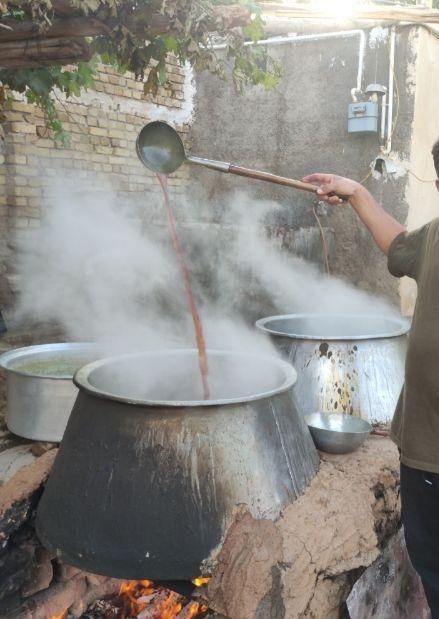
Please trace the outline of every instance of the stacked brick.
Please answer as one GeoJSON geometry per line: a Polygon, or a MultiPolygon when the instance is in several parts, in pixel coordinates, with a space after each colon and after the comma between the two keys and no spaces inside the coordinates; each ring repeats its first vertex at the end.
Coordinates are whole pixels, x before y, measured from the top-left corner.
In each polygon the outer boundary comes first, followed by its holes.
{"type": "MultiPolygon", "coordinates": [[[[139,163],[135,150],[135,141],[140,128],[151,119],[162,117],[177,123],[177,129],[184,134],[188,129],[177,120],[184,118],[183,110],[190,102],[185,101],[185,70],[172,57],[167,65],[170,88],[160,88],[156,96],[144,94],[143,83],[136,81],[131,73],[121,75],[111,67],[101,64],[94,88],[77,98],[64,99],[59,97],[57,108],[65,130],[70,135],[71,143],[67,148],[55,142],[40,110],[17,97],[6,112],[6,120],[3,124],[4,138],[0,161],[0,307],[7,305],[16,286],[13,264],[15,243],[31,235],[34,229],[40,226],[40,221],[51,202],[48,188],[55,179],[71,179],[75,186],[97,188],[101,180],[117,192],[124,204],[130,206],[136,217],[146,219],[147,214],[145,193],[151,194],[160,191],[155,177],[139,163]]],[[[187,169],[181,168],[170,180],[171,195],[181,194],[188,181],[187,169]]]]}

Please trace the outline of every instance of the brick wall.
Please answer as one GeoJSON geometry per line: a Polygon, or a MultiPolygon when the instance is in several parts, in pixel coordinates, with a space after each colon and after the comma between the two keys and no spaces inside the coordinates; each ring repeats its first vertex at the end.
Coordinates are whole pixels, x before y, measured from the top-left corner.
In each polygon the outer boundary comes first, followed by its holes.
{"type": "MultiPolygon", "coordinates": [[[[142,83],[136,82],[132,74],[121,75],[109,66],[101,65],[94,89],[83,93],[80,98],[64,100],[60,97],[57,107],[65,129],[71,136],[71,146],[66,148],[54,142],[50,131],[46,128],[42,111],[18,98],[14,99],[12,106],[5,114],[6,119],[3,125],[4,138],[0,158],[0,308],[9,304],[19,283],[14,272],[14,249],[16,241],[29,236],[39,226],[45,211],[51,204],[51,179],[71,180],[78,189],[86,187],[95,189],[101,179],[117,192],[124,207],[129,207],[133,216],[144,219],[151,216],[145,207],[145,193],[154,194],[159,190],[156,178],[139,163],[135,150],[135,141],[140,128],[150,120],[163,119],[171,122],[185,135],[191,114],[191,75],[188,69],[180,67],[174,58],[168,63],[168,73],[172,89],[161,88],[156,96],[144,95],[142,83]]],[[[183,167],[170,180],[171,194],[182,193],[187,182],[187,172],[183,167]]]]}

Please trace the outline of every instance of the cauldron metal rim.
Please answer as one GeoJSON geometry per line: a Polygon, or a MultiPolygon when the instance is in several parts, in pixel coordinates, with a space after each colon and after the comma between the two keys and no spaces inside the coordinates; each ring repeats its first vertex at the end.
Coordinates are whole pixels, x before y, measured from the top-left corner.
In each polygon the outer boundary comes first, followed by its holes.
{"type": "Polygon", "coordinates": [[[84,353],[91,352],[98,352],[102,349],[98,344],[90,342],[63,342],[59,343],[40,344],[12,349],[0,355],[0,367],[7,371],[18,375],[36,378],[41,378],[47,380],[71,380],[72,376],[63,375],[45,374],[24,372],[19,369],[14,367],[13,364],[16,360],[25,360],[27,356],[36,355],[39,353],[55,353],[67,355],[72,352],[84,353]]]}
{"type": "Polygon", "coordinates": [[[229,356],[256,359],[270,363],[278,367],[285,375],[284,381],[276,388],[265,392],[261,392],[248,396],[207,400],[154,400],[125,398],[96,387],[90,383],[89,376],[95,370],[117,360],[133,359],[146,356],[197,355],[198,351],[194,349],[167,349],[155,351],[147,351],[139,353],[132,353],[104,358],[81,367],[74,375],[73,382],[79,389],[95,397],[141,406],[176,408],[191,407],[213,407],[243,403],[266,399],[285,392],[292,388],[297,380],[297,372],[291,364],[276,357],[272,356],[234,351],[208,349],[207,353],[208,357],[215,356],[229,356]]]}
{"type": "Polygon", "coordinates": [[[383,339],[398,337],[405,335],[409,332],[410,328],[408,321],[402,318],[394,317],[382,317],[383,319],[393,321],[397,326],[395,330],[371,335],[367,334],[359,335],[325,335],[289,333],[269,328],[268,324],[273,321],[280,320],[302,318],[311,319],[316,318],[342,318],[348,320],[354,318],[360,321],[363,320],[370,319],[370,316],[362,315],[357,316],[338,314],[331,315],[321,314],[302,313],[300,314],[289,314],[272,316],[260,319],[255,322],[255,326],[262,331],[270,335],[279,336],[291,339],[326,341],[353,341],[383,339]]]}

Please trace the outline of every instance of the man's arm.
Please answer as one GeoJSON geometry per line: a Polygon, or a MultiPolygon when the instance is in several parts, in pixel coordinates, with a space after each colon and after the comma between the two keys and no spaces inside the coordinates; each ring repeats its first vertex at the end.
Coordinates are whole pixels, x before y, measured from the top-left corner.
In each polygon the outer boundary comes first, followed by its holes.
{"type": "Polygon", "coordinates": [[[394,239],[400,234],[405,231],[405,227],[398,222],[392,217],[381,207],[368,190],[364,188],[361,184],[349,179],[329,174],[316,173],[308,176],[303,179],[306,182],[314,183],[320,186],[317,194],[321,200],[333,205],[339,205],[342,201],[336,196],[328,195],[334,193],[345,196],[356,212],[361,220],[369,230],[373,237],[378,247],[387,255],[390,247],[394,239]]]}

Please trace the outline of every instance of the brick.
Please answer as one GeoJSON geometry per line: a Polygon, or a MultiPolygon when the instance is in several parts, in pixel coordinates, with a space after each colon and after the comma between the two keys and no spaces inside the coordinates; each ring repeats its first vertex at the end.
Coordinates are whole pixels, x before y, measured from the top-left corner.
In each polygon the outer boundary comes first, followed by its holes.
{"type": "Polygon", "coordinates": [[[19,122],[24,120],[24,114],[17,111],[6,110],[6,118],[8,122],[18,121],[19,122]]]}
{"type": "Polygon", "coordinates": [[[127,140],[123,139],[120,139],[111,137],[109,140],[112,146],[122,147],[126,148],[128,145],[128,144],[127,140]]]}
{"type": "MultiPolygon", "coordinates": [[[[9,196],[7,200],[8,204],[12,207],[22,207],[26,206],[28,203],[28,198],[26,197],[20,197],[13,195],[15,196],[9,196]]],[[[14,209],[15,212],[15,208],[14,209]]]]}
{"type": "Polygon", "coordinates": [[[14,146],[17,145],[21,145],[26,143],[27,139],[28,138],[32,140],[34,139],[34,135],[23,135],[15,133],[8,133],[6,136],[6,141],[7,143],[11,142],[14,146]]]}
{"type": "Polygon", "coordinates": [[[39,187],[43,185],[43,179],[40,177],[38,176],[34,176],[36,177],[29,177],[28,180],[28,186],[33,187],[39,187]]]}
{"type": "Polygon", "coordinates": [[[107,130],[99,127],[90,127],[90,129],[89,130],[91,135],[102,136],[106,136],[107,134],[107,130]]]}
{"type": "Polygon", "coordinates": [[[6,161],[7,163],[16,164],[24,164],[24,166],[27,162],[27,159],[25,155],[21,154],[9,154],[7,155],[6,156],[6,161]]]}
{"type": "Polygon", "coordinates": [[[40,208],[38,207],[22,206],[17,206],[14,210],[14,212],[15,216],[19,217],[28,218],[39,218],[41,214],[40,208]]]}
{"type": "Polygon", "coordinates": [[[19,197],[35,197],[40,195],[40,191],[36,188],[32,187],[25,187],[17,186],[14,190],[14,194],[19,197]]]}
{"type": "Polygon", "coordinates": [[[53,148],[54,144],[54,141],[50,139],[41,138],[36,141],[38,142],[34,143],[40,148],[53,148]]]}
{"type": "Polygon", "coordinates": [[[123,139],[126,138],[127,134],[125,131],[118,130],[116,129],[112,129],[110,128],[108,132],[108,136],[111,138],[123,139]]]}
{"type": "Polygon", "coordinates": [[[102,154],[93,154],[90,159],[91,159],[91,161],[99,163],[105,163],[108,161],[108,157],[102,154]]]}
{"type": "Polygon", "coordinates": [[[11,122],[10,126],[12,131],[16,133],[33,134],[37,133],[36,132],[36,126],[26,122],[11,122]]]}
{"type": "Polygon", "coordinates": [[[109,127],[108,126],[108,120],[105,115],[100,116],[102,117],[98,117],[97,122],[98,120],[98,127],[105,128],[109,127]]]}
{"type": "Polygon", "coordinates": [[[30,113],[31,115],[35,110],[35,106],[32,104],[27,103],[19,101],[13,101],[12,105],[12,109],[17,111],[30,113]]]}
{"type": "Polygon", "coordinates": [[[95,147],[95,152],[102,154],[106,154],[109,155],[113,154],[113,148],[110,146],[101,146],[99,145],[95,147]]]}

